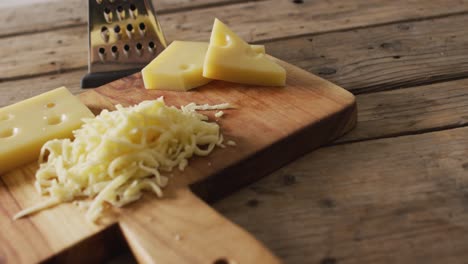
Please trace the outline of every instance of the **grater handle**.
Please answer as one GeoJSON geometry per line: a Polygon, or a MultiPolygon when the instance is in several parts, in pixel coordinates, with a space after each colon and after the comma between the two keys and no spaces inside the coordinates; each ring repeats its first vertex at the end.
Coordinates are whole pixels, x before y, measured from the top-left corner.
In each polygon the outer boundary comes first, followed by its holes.
{"type": "Polygon", "coordinates": [[[89,73],[82,78],[81,83],[81,88],[95,88],[103,85],[113,81],[133,74],[140,71],[140,69],[131,69],[127,70],[118,71],[110,72],[105,72],[89,73]]]}

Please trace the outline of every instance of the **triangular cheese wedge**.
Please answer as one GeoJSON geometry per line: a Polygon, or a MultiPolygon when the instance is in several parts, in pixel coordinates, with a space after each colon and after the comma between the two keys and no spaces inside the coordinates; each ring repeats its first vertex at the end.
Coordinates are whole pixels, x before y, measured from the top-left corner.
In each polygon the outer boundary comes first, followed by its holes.
{"type": "MultiPolygon", "coordinates": [[[[142,70],[142,76],[145,88],[150,89],[185,91],[206,84],[212,80],[202,76],[203,66],[205,56],[209,44],[205,42],[174,41],[161,53],[142,70]]],[[[265,53],[265,49],[263,45],[252,45],[252,49],[257,53],[265,53]]]]}
{"type": "Polygon", "coordinates": [[[210,42],[206,55],[203,68],[203,76],[207,78],[227,81],[246,84],[273,86],[285,86],[286,71],[272,60],[262,53],[255,52],[251,46],[230,30],[227,26],[216,18],[214,24],[212,31],[210,42]]]}

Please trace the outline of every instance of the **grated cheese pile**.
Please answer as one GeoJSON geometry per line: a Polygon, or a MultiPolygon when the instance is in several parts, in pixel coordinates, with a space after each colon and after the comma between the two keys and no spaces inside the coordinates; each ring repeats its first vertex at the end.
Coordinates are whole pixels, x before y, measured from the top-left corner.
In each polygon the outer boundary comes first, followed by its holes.
{"type": "Polygon", "coordinates": [[[158,197],[162,196],[162,188],[167,185],[168,179],[164,174],[175,168],[182,170],[188,165],[188,159],[194,155],[206,156],[217,146],[221,146],[223,139],[218,124],[205,122],[206,116],[196,113],[196,109],[205,109],[230,108],[229,103],[216,106],[199,106],[192,103],[179,109],[165,105],[163,98],[152,101],[144,101],[138,105],[126,108],[118,105],[116,111],[109,112],[105,110],[96,118],[84,120],[82,128],[74,131],[75,140],[57,139],[47,142],[42,148],[39,161],[40,167],[36,174],[36,187],[42,195],[49,195],[51,199],[18,213],[14,218],[19,218],[54,205],[88,197],[92,198],[87,210],[86,216],[89,221],[96,221],[102,213],[106,203],[119,207],[141,198],[143,189],[154,192],[158,197]]]}

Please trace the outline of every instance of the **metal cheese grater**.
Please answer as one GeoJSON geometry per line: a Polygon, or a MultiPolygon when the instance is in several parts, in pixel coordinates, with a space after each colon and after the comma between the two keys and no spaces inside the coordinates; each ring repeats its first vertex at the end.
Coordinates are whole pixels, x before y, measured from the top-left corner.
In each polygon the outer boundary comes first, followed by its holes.
{"type": "Polygon", "coordinates": [[[167,46],[166,41],[150,0],[89,0],[88,5],[88,21],[89,43],[88,74],[84,76],[81,82],[81,88],[88,88],[97,87],[114,80],[134,73],[140,70],[145,66],[158,54],[167,46]]]}

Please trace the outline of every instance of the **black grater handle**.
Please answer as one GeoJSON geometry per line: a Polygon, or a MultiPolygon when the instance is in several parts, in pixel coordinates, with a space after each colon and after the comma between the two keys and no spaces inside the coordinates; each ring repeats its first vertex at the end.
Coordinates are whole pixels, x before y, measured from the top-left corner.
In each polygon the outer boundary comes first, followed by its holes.
{"type": "Polygon", "coordinates": [[[126,70],[111,72],[105,72],[89,73],[82,78],[81,83],[81,88],[95,88],[103,85],[118,79],[122,78],[140,71],[140,69],[128,69],[130,70],[126,70]]]}

